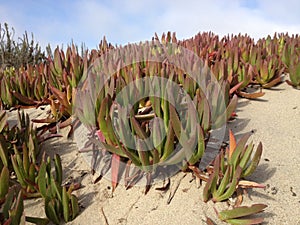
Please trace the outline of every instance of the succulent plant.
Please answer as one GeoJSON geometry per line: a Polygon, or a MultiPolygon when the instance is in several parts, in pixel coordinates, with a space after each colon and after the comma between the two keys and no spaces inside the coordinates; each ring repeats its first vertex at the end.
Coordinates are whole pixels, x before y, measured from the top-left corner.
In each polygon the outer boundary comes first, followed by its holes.
{"type": "Polygon", "coordinates": [[[22,157],[26,157],[22,160],[26,159],[26,163],[27,165],[29,158],[32,163],[36,164],[36,158],[39,153],[39,148],[38,146],[40,138],[37,133],[36,128],[34,128],[32,123],[30,123],[29,116],[23,112],[18,112],[18,124],[10,128],[7,122],[7,115],[5,111],[1,111],[0,114],[1,127],[0,138],[0,157],[2,164],[12,170],[11,156],[17,153],[20,160],[22,157]]]}
{"type": "MultiPolygon", "coordinates": [[[[0,220],[1,224],[10,224],[14,225],[25,224],[24,205],[23,201],[22,192],[19,192],[13,187],[6,191],[7,192],[5,196],[0,203],[0,220]]],[[[3,185],[3,183],[0,184],[3,185]]]]}
{"type": "MultiPolygon", "coordinates": [[[[256,78],[255,76],[256,81],[260,84],[265,88],[269,88],[281,82],[282,82],[282,76],[285,68],[283,66],[280,60],[278,55],[269,55],[264,59],[259,59],[259,63],[257,63],[255,68],[256,78]]],[[[260,57],[262,56],[257,56],[260,57]]]]}
{"type": "Polygon", "coordinates": [[[49,220],[45,218],[26,217],[24,213],[24,206],[23,202],[24,197],[23,192],[19,188],[17,184],[11,186],[12,181],[10,177],[10,173],[7,167],[4,167],[0,175],[0,220],[1,224],[25,224],[25,221],[34,223],[39,224],[48,224],[49,220]]]}
{"type": "MultiPolygon", "coordinates": [[[[77,91],[75,98],[75,112],[78,118],[93,132],[98,129],[98,145],[102,148],[111,153],[112,158],[111,162],[114,168],[118,168],[117,163],[126,160],[138,167],[143,174],[155,173],[157,167],[163,166],[178,165],[183,169],[190,165],[194,165],[202,158],[210,130],[222,127],[232,115],[237,103],[237,96],[230,95],[230,84],[223,78],[216,82],[214,75],[204,71],[195,78],[188,74],[199,73],[194,59],[181,59],[182,50],[177,46],[171,44],[171,34],[168,34],[162,41],[154,46],[148,43],[122,47],[114,54],[124,53],[126,58],[116,64],[112,61],[106,61],[110,56],[105,54],[99,58],[86,81],[77,91]],[[186,73],[167,62],[161,62],[162,54],[168,54],[170,60],[187,69],[186,73]],[[135,62],[138,57],[146,59],[141,62],[135,62]],[[197,82],[203,84],[202,88],[197,82]],[[175,97],[172,93],[178,93],[175,97]],[[110,73],[110,77],[105,76],[110,73]]],[[[112,176],[116,177],[117,170],[112,176]]],[[[113,177],[113,183],[117,182],[113,177]]]]}
{"type": "Polygon", "coordinates": [[[67,222],[72,220],[78,215],[79,211],[78,198],[71,192],[75,189],[73,183],[67,190],[66,186],[62,187],[62,169],[61,160],[59,155],[55,155],[54,159],[55,173],[55,178],[51,172],[51,161],[50,157],[42,161],[39,170],[37,178],[37,183],[38,189],[44,200],[45,204],[45,212],[47,217],[55,224],[59,224],[62,218],[67,222]]]}
{"type": "MultiPolygon", "coordinates": [[[[255,170],[261,157],[262,147],[260,142],[255,152],[253,143],[245,144],[250,136],[245,136],[237,144],[230,131],[230,146],[227,150],[223,149],[206,171],[205,175],[196,168],[203,157],[212,131],[221,127],[231,118],[237,103],[237,96],[252,98],[262,97],[263,92],[247,93],[247,87],[253,84],[268,89],[282,81],[282,74],[289,72],[290,79],[286,82],[296,88],[300,88],[299,45],[299,36],[290,36],[286,34],[280,34],[261,39],[256,42],[246,35],[227,36],[221,39],[212,33],[200,33],[187,40],[177,40],[175,33],[168,33],[159,38],[156,34],[152,41],[145,44],[114,47],[106,41],[105,37],[101,42],[98,50],[86,51],[80,55],[75,45],[69,46],[66,51],[56,48],[44,63],[29,65],[22,67],[7,67],[0,70],[0,108],[35,106],[42,104],[50,104],[52,116],[39,122],[51,122],[50,133],[58,121],[69,122],[74,111],[81,122],[85,124],[92,133],[91,138],[92,143],[111,156],[110,164],[112,171],[112,185],[114,190],[119,180],[120,163],[125,162],[129,165],[134,164],[142,175],[146,175],[147,185],[151,183],[152,176],[160,166],[176,165],[183,170],[191,169],[207,181],[203,194],[204,200],[224,201],[234,194],[238,188],[257,187],[263,186],[243,179],[255,170]],[[197,57],[203,60],[200,71],[196,70],[199,65],[194,61],[197,57]],[[182,57],[185,49],[191,51],[189,57],[182,57]],[[150,79],[150,86],[139,81],[143,79],[150,79]],[[95,75],[87,82],[83,82],[91,74],[95,75]],[[112,58],[110,53],[115,51],[116,55],[112,58]],[[178,89],[172,88],[175,83],[178,89]],[[207,72],[209,67],[212,73],[207,72]],[[91,90],[86,90],[87,85],[91,90]]],[[[23,197],[44,196],[47,216],[55,223],[59,223],[63,217],[66,223],[78,214],[78,200],[72,193],[72,188],[61,187],[61,166],[59,157],[55,156],[55,170],[58,175],[54,176],[50,173],[51,159],[44,159],[40,165],[36,158],[39,151],[38,144],[41,139],[24,114],[19,114],[20,120],[17,126],[9,128],[6,122],[7,115],[0,111],[0,158],[1,180],[7,180],[7,171],[15,171],[23,197]]],[[[248,208],[242,207],[218,213],[220,219],[229,223],[247,224],[262,220],[245,220],[241,217],[263,210],[264,205],[255,205],[248,208]]],[[[2,185],[0,189],[0,201],[6,201],[9,195],[19,201],[16,194],[7,194],[12,189],[2,185]]],[[[132,186],[135,178],[129,177],[129,167],[126,167],[126,187],[132,186]]],[[[34,218],[25,218],[29,221],[34,218]]]]}
{"type": "Polygon", "coordinates": [[[219,212],[215,209],[216,212],[220,220],[227,222],[227,223],[235,225],[235,224],[242,225],[260,224],[263,222],[263,218],[258,217],[250,218],[249,217],[261,212],[268,206],[264,204],[254,204],[250,206],[249,207],[245,206],[236,207],[232,209],[226,210],[219,212]]]}
{"type": "Polygon", "coordinates": [[[67,222],[73,220],[78,215],[79,211],[78,198],[71,193],[75,188],[74,184],[71,184],[68,188],[61,185],[62,181],[62,168],[60,156],[55,155],[54,159],[55,169],[55,176],[52,175],[51,170],[51,159],[48,157],[46,161],[44,158],[40,166],[30,164],[29,175],[25,174],[27,173],[22,163],[17,165],[21,168],[14,166],[18,163],[15,156],[12,158],[15,172],[22,189],[20,189],[17,184],[9,188],[9,184],[11,181],[9,171],[7,167],[3,167],[0,177],[0,220],[4,224],[25,224],[25,220],[28,222],[40,224],[48,224],[49,220],[56,224],[59,224],[62,218],[67,222]],[[23,199],[26,197],[40,197],[41,195],[44,199],[45,203],[45,211],[47,218],[25,217],[24,212],[23,199]],[[37,191],[34,193],[31,191],[33,190],[37,191]],[[16,199],[16,193],[19,193],[16,199]],[[28,187],[25,190],[24,186],[28,187]]]}
{"type": "Polygon", "coordinates": [[[10,174],[8,173],[10,173],[7,167],[3,167],[1,170],[0,177],[0,182],[1,180],[0,185],[1,183],[0,188],[0,203],[4,201],[3,200],[8,192],[9,188],[9,178],[10,174]]]}
{"type": "Polygon", "coordinates": [[[4,75],[0,81],[1,89],[1,97],[2,105],[7,109],[18,105],[33,106],[39,105],[47,103],[48,93],[48,86],[46,78],[44,72],[44,64],[38,65],[28,65],[26,68],[22,67],[17,70],[13,68],[8,68],[4,71],[4,75]]]}
{"type": "Polygon", "coordinates": [[[299,37],[291,37],[287,35],[281,37],[281,50],[279,55],[286,68],[286,72],[288,72],[290,65],[290,63],[292,63],[291,59],[296,53],[297,55],[297,51],[299,51],[299,37]]]}
{"type": "Polygon", "coordinates": [[[251,142],[249,145],[246,145],[249,135],[242,137],[237,144],[235,138],[230,130],[230,146],[225,153],[223,151],[218,155],[214,161],[213,171],[210,175],[208,180],[203,191],[203,197],[205,202],[209,200],[211,195],[214,202],[224,201],[233,195],[241,179],[246,177],[252,174],[255,170],[260,160],[262,152],[262,145],[260,142],[255,152],[251,158],[253,151],[254,146],[251,142]]]}
{"type": "Polygon", "coordinates": [[[41,218],[25,217],[23,210],[23,198],[40,197],[42,196],[45,200],[45,211],[48,218],[58,225],[60,218],[64,217],[66,222],[75,218],[79,211],[78,202],[76,196],[71,193],[74,188],[74,185],[68,188],[61,186],[62,182],[62,167],[60,157],[56,154],[54,159],[55,165],[55,178],[51,173],[51,160],[48,156],[47,161],[44,159],[39,167],[37,157],[39,152],[37,132],[30,123],[28,115],[18,112],[19,119],[17,125],[11,128],[7,125],[7,115],[5,111],[0,111],[0,167],[1,171],[0,178],[0,205],[2,205],[0,213],[1,223],[8,224],[14,224],[25,223],[25,221],[43,224],[47,224],[50,220],[41,218]],[[12,169],[16,175],[16,179],[9,178],[12,169]],[[17,183],[19,184],[15,184],[14,187],[10,187],[10,183],[17,183]]]}
{"type": "Polygon", "coordinates": [[[289,66],[289,80],[286,80],[287,83],[292,86],[298,89],[300,89],[300,52],[299,50],[299,54],[295,54],[291,56],[289,66]]]}

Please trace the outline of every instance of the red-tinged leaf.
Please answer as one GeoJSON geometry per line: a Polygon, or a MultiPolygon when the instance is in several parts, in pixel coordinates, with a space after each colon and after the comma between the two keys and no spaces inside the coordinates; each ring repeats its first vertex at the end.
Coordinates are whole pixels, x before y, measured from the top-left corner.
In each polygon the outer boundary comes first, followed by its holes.
{"type": "Polygon", "coordinates": [[[105,137],[101,131],[99,130],[97,130],[96,133],[98,137],[101,142],[105,142],[105,137]]]}
{"type": "Polygon", "coordinates": [[[11,225],[12,221],[12,218],[11,217],[2,224],[4,225],[11,225]]]}
{"type": "Polygon", "coordinates": [[[111,160],[111,177],[112,181],[111,179],[112,185],[112,192],[114,192],[114,191],[117,186],[119,180],[119,176],[120,160],[120,156],[116,154],[113,154],[111,160]]]}
{"type": "Polygon", "coordinates": [[[254,204],[249,207],[246,206],[238,207],[235,208],[230,210],[224,210],[220,212],[218,212],[218,216],[221,220],[226,221],[230,219],[233,219],[248,216],[261,212],[268,206],[264,204],[254,204]]]}
{"type": "Polygon", "coordinates": [[[249,99],[255,99],[263,96],[265,93],[263,92],[247,93],[245,92],[238,92],[238,94],[241,98],[242,97],[249,99]]]}
{"type": "Polygon", "coordinates": [[[30,105],[34,105],[38,103],[37,102],[27,97],[22,95],[19,93],[15,91],[12,92],[12,93],[18,100],[24,104],[30,105]]]}
{"type": "Polygon", "coordinates": [[[262,85],[263,88],[270,88],[282,82],[282,77],[280,76],[274,79],[268,83],[262,85]]]}
{"type": "Polygon", "coordinates": [[[243,84],[243,82],[241,82],[235,85],[235,86],[231,88],[229,94],[230,92],[230,95],[237,91],[243,84]]]}
{"type": "Polygon", "coordinates": [[[236,140],[232,131],[230,129],[229,132],[229,159],[231,159],[232,154],[234,151],[236,147],[236,140]]]}
{"type": "Polygon", "coordinates": [[[299,86],[295,86],[297,85],[288,80],[286,80],[286,83],[291,86],[295,88],[299,88],[298,89],[300,88],[300,84],[299,86]]]}
{"type": "Polygon", "coordinates": [[[71,117],[67,119],[62,122],[59,122],[58,125],[59,129],[62,129],[71,125],[72,123],[72,118],[71,117]]]}
{"type": "Polygon", "coordinates": [[[228,223],[234,225],[251,225],[260,224],[265,220],[262,218],[253,218],[251,219],[230,219],[225,221],[228,223]]]}

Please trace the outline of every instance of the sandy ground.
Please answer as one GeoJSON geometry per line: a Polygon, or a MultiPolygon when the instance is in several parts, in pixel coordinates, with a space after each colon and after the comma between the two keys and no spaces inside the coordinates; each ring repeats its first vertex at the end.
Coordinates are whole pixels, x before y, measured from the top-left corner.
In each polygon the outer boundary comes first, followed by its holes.
{"type": "MultiPolygon", "coordinates": [[[[145,187],[138,186],[127,190],[121,183],[112,195],[110,180],[103,178],[100,182],[93,184],[95,178],[91,175],[89,165],[78,151],[78,145],[73,141],[64,137],[49,140],[43,144],[43,149],[50,155],[57,153],[61,155],[63,164],[65,178],[66,182],[71,181],[81,182],[83,187],[75,192],[79,199],[82,209],[80,215],[68,224],[107,224],[111,225],[118,224],[122,225],[153,224],[205,224],[205,216],[210,217],[217,224],[226,224],[219,221],[212,207],[223,209],[228,207],[226,203],[214,204],[210,201],[203,204],[202,197],[203,186],[200,186],[190,173],[185,174],[181,172],[171,178],[171,184],[170,189],[164,192],[155,190],[155,187],[161,187],[162,183],[155,184],[145,196],[144,193],[145,187]],[[169,196],[176,191],[172,200],[168,205],[169,196]]],[[[238,140],[244,133],[253,132],[251,138],[257,146],[260,140],[263,144],[263,155],[259,167],[249,179],[266,185],[267,189],[260,189],[250,190],[244,198],[243,205],[250,205],[256,203],[263,203],[269,206],[262,215],[265,219],[264,224],[300,224],[300,173],[299,169],[300,139],[300,92],[284,83],[271,90],[265,90],[265,96],[258,100],[239,99],[237,111],[238,117],[227,125],[236,133],[238,140]]],[[[43,216],[44,214],[41,200],[26,200],[26,215],[37,216],[43,216]]],[[[42,116],[35,110],[30,110],[31,116],[42,116]]]]}

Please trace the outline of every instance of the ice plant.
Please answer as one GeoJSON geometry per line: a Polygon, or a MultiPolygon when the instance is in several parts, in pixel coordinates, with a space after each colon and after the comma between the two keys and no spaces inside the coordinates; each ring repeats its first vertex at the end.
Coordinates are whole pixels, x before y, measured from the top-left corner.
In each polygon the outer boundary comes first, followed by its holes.
{"type": "Polygon", "coordinates": [[[275,55],[269,55],[264,59],[259,59],[260,63],[257,64],[255,68],[256,77],[255,78],[258,83],[262,85],[262,87],[266,88],[270,88],[275,85],[281,82],[282,82],[282,76],[285,68],[283,66],[279,58],[279,56],[275,55]]]}
{"type": "Polygon", "coordinates": [[[245,225],[260,224],[263,222],[263,218],[259,217],[251,218],[251,216],[255,215],[258,213],[263,212],[263,210],[268,206],[264,204],[254,204],[248,207],[246,206],[235,207],[234,209],[225,210],[219,212],[215,209],[216,212],[220,220],[221,220],[233,225],[245,225]]]}
{"type": "Polygon", "coordinates": [[[22,67],[17,70],[12,68],[8,68],[4,71],[4,75],[0,81],[1,88],[0,91],[1,99],[2,103],[5,108],[9,108],[18,105],[34,106],[44,104],[46,104],[47,100],[49,96],[47,79],[44,73],[45,67],[42,63],[38,65],[28,65],[26,69],[22,67]]]}
{"type": "Polygon", "coordinates": [[[298,54],[292,55],[290,61],[291,59],[289,66],[289,80],[286,80],[287,83],[292,86],[298,89],[300,89],[300,53],[298,54]]]}
{"type": "MultiPolygon", "coordinates": [[[[253,155],[254,146],[251,142],[248,146],[246,143],[249,137],[249,134],[242,137],[237,144],[235,138],[230,130],[230,140],[229,147],[224,154],[223,150],[214,161],[213,172],[211,173],[203,191],[203,198],[205,202],[208,201],[212,197],[213,202],[217,202],[226,200],[233,195],[237,188],[239,184],[242,185],[243,184],[242,179],[252,174],[255,170],[260,160],[262,152],[262,145],[260,142],[256,150],[253,155]]],[[[257,187],[265,187],[262,185],[257,185],[257,187]]]]}
{"type": "Polygon", "coordinates": [[[74,190],[74,186],[72,183],[69,188],[62,186],[62,169],[61,160],[59,155],[55,155],[54,159],[55,173],[55,177],[51,172],[51,161],[50,157],[42,161],[37,177],[38,189],[44,200],[45,206],[45,212],[47,217],[55,224],[59,224],[62,218],[67,222],[72,220],[78,215],[79,211],[78,198],[71,192],[74,190]]]}
{"type": "MultiPolygon", "coordinates": [[[[24,207],[22,192],[17,192],[16,188],[12,188],[8,190],[6,195],[2,202],[0,200],[0,220],[1,224],[25,224],[24,207]]],[[[3,183],[0,184],[3,185],[3,183]]]]}
{"type": "MultiPolygon", "coordinates": [[[[237,97],[230,94],[230,86],[227,80],[222,78],[216,82],[214,75],[208,72],[198,70],[198,65],[194,59],[180,57],[180,48],[170,45],[171,38],[169,34],[161,43],[157,43],[155,46],[148,43],[137,45],[137,44],[121,47],[115,54],[125,51],[117,64],[113,61],[105,61],[111,57],[105,54],[96,61],[89,77],[78,91],[76,97],[75,111],[78,118],[91,130],[100,129],[97,133],[99,137],[98,145],[112,154],[112,165],[116,168],[120,160],[115,160],[117,155],[138,167],[142,173],[150,174],[155,173],[157,167],[163,166],[178,165],[183,169],[190,165],[194,165],[202,158],[210,130],[222,127],[232,115],[237,103],[237,97]],[[184,72],[167,61],[161,62],[162,55],[166,53],[169,58],[188,71],[184,72]],[[137,57],[143,58],[143,62],[135,62],[137,57]],[[199,77],[193,77],[186,72],[197,74],[199,77]],[[199,85],[203,80],[204,90],[199,85]],[[85,90],[84,87],[93,87],[89,90],[85,90]],[[105,77],[113,71],[110,77],[105,77]],[[138,96],[142,96],[139,100],[138,96]]],[[[114,178],[112,183],[116,183],[114,178]]],[[[115,174],[111,175],[116,178],[115,174]]]]}
{"type": "MultiPolygon", "coordinates": [[[[17,152],[25,152],[26,156],[26,161],[30,157],[33,163],[36,163],[36,158],[39,153],[39,149],[38,144],[40,139],[37,133],[36,128],[34,128],[32,123],[30,123],[29,116],[23,112],[18,112],[18,124],[10,128],[7,122],[7,115],[5,111],[1,111],[0,114],[0,158],[4,166],[11,168],[12,165],[10,161],[11,155],[13,155],[17,152]]],[[[23,157],[20,155],[21,159],[23,157]]]]}

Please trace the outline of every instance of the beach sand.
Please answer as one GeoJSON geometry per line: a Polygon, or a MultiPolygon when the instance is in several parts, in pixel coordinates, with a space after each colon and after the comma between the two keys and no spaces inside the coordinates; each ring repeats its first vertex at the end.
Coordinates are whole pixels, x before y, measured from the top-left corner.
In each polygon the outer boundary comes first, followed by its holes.
{"type": "MultiPolygon", "coordinates": [[[[214,204],[210,201],[204,204],[202,194],[204,182],[201,187],[195,178],[189,173],[180,172],[171,178],[170,189],[164,192],[154,188],[163,186],[162,182],[153,185],[147,195],[144,194],[145,188],[141,186],[135,186],[128,190],[120,183],[113,194],[110,180],[105,178],[93,185],[95,178],[90,172],[90,166],[78,151],[78,147],[74,140],[66,138],[67,128],[62,131],[65,136],[61,138],[55,138],[45,142],[41,147],[50,155],[61,154],[64,171],[65,182],[70,181],[81,182],[82,188],[73,192],[78,196],[82,208],[78,218],[67,224],[107,224],[111,225],[118,224],[122,225],[161,224],[205,224],[206,216],[210,218],[217,224],[225,224],[218,219],[213,207],[219,210],[229,208],[226,202],[214,204]],[[169,195],[176,190],[172,201],[168,204],[169,195]]],[[[261,161],[256,171],[247,179],[267,185],[265,189],[250,189],[244,197],[243,205],[249,206],[255,203],[261,203],[269,205],[260,215],[265,218],[264,224],[296,224],[300,224],[300,172],[299,168],[300,160],[300,92],[284,83],[270,90],[263,90],[267,93],[259,100],[250,100],[239,98],[237,110],[237,118],[227,123],[238,139],[245,133],[253,133],[250,139],[257,145],[261,141],[263,145],[263,153],[261,161]]],[[[44,216],[42,199],[34,199],[25,201],[25,211],[27,216],[44,216]]],[[[36,111],[31,109],[31,117],[34,118],[32,114],[40,115],[36,111]]]]}

